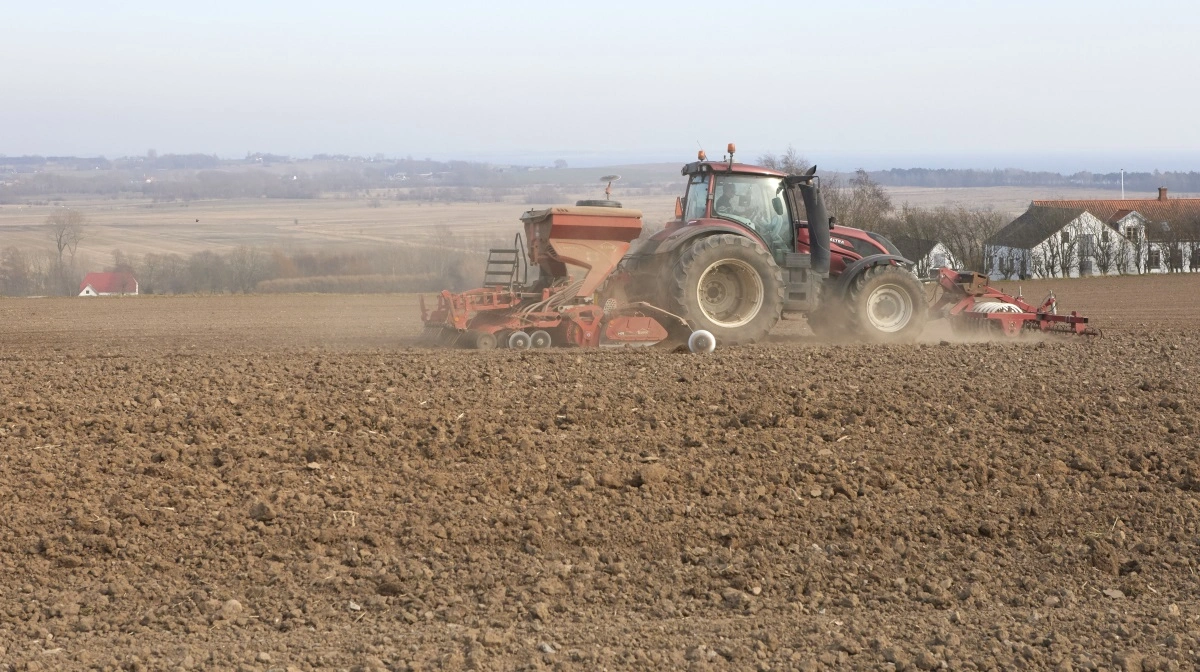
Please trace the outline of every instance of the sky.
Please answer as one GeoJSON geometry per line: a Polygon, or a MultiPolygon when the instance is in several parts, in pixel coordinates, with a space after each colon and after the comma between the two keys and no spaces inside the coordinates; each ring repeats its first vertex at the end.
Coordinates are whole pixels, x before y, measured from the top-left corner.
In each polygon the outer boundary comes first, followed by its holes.
{"type": "Polygon", "coordinates": [[[689,160],[700,144],[714,157],[731,141],[749,158],[793,147],[809,160],[832,169],[911,167],[1014,167],[1059,170],[1200,170],[1200,48],[1200,3],[1177,1],[1133,3],[1104,0],[825,2],[702,1],[504,2],[449,1],[321,2],[261,0],[188,2],[10,2],[0,23],[0,155],[103,155],[202,153],[236,158],[255,151],[303,157],[318,153],[548,163],[559,157],[580,165],[689,160]]]}

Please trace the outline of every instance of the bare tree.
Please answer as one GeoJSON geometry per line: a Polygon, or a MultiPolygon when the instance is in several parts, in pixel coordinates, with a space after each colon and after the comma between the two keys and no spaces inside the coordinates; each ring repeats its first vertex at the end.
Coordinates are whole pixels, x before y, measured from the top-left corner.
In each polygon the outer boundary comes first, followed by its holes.
{"type": "Polygon", "coordinates": [[[1062,264],[1062,247],[1056,233],[1038,245],[1044,262],[1045,269],[1049,277],[1058,277],[1062,264]]]}
{"type": "Polygon", "coordinates": [[[1099,233],[1099,240],[1095,247],[1095,260],[1097,268],[1102,275],[1108,275],[1113,272],[1121,272],[1120,259],[1123,255],[1124,249],[1117,234],[1105,225],[1099,233]]]}
{"type": "Polygon", "coordinates": [[[257,284],[268,276],[268,259],[265,254],[255,248],[240,246],[228,254],[227,261],[230,291],[248,293],[254,290],[257,284]]]}
{"type": "Polygon", "coordinates": [[[960,205],[953,209],[947,209],[953,218],[942,231],[939,238],[946,246],[954,257],[968,270],[985,269],[987,241],[1007,223],[1005,214],[989,209],[970,209],[960,205]]]}
{"type": "Polygon", "coordinates": [[[140,291],[145,294],[164,293],[161,285],[163,263],[161,255],[154,253],[146,253],[137,267],[140,291]]]}
{"type": "Polygon", "coordinates": [[[207,250],[194,253],[187,259],[186,276],[190,291],[196,292],[223,293],[228,286],[228,272],[226,259],[222,255],[207,250]]]}
{"type": "Polygon", "coordinates": [[[1174,226],[1164,221],[1162,225],[1163,240],[1159,247],[1162,250],[1167,271],[1172,273],[1183,272],[1186,241],[1182,238],[1183,226],[1174,226]]]}
{"type": "Polygon", "coordinates": [[[85,219],[80,211],[68,209],[64,209],[47,216],[44,226],[48,234],[55,245],[60,264],[64,261],[64,255],[69,253],[73,257],[80,242],[83,238],[83,231],[85,224],[85,219]]]}
{"type": "Polygon", "coordinates": [[[1020,264],[1023,259],[1023,251],[1009,247],[1000,252],[997,256],[1000,273],[1008,280],[1016,279],[1022,271],[1020,264]]]}
{"type": "Polygon", "coordinates": [[[137,261],[136,256],[126,254],[121,249],[115,249],[112,251],[113,261],[112,270],[116,272],[125,272],[136,275],[135,269],[137,265],[137,261]]]}
{"type": "Polygon", "coordinates": [[[849,197],[842,212],[835,213],[846,225],[869,231],[877,231],[885,226],[892,213],[893,205],[890,197],[882,187],[873,181],[865,170],[859,169],[850,183],[849,197]]]}
{"type": "MultiPolygon", "coordinates": [[[[957,268],[986,272],[992,268],[993,261],[999,253],[986,241],[1005,224],[1005,216],[990,209],[970,209],[962,206],[927,208],[915,207],[905,204],[896,214],[878,221],[878,230],[885,235],[904,236],[931,242],[939,242],[944,245],[957,268]]],[[[870,193],[865,190],[859,193],[870,193]]]]}
{"type": "Polygon", "coordinates": [[[758,164],[771,169],[793,175],[801,174],[810,168],[811,164],[797,152],[790,144],[782,155],[776,155],[772,153],[762,154],[757,160],[758,164]]]}
{"type": "Polygon", "coordinates": [[[76,275],[74,264],[77,248],[84,235],[85,219],[80,211],[69,209],[60,209],[47,217],[44,226],[49,237],[53,243],[57,253],[55,271],[58,292],[67,295],[75,293],[76,275]]]}
{"type": "MultiPolygon", "coordinates": [[[[906,203],[891,217],[879,224],[876,230],[898,244],[905,239],[916,241],[936,242],[939,235],[938,222],[930,210],[910,206],[906,203]]],[[[927,277],[932,267],[928,253],[917,259],[913,259],[916,273],[921,277],[927,277]]]]}
{"type": "Polygon", "coordinates": [[[1046,258],[1046,251],[1044,247],[1040,245],[1030,251],[1030,269],[1032,277],[1050,277],[1049,269],[1050,265],[1046,258]]]}
{"type": "Polygon", "coordinates": [[[1148,271],[1148,267],[1150,247],[1145,234],[1144,227],[1130,228],[1130,242],[1132,265],[1137,274],[1141,274],[1148,271]]]}
{"type": "Polygon", "coordinates": [[[158,283],[162,288],[160,292],[177,294],[195,290],[189,287],[187,273],[187,262],[183,257],[177,254],[166,254],[159,257],[160,265],[160,279],[158,283]]]}
{"type": "Polygon", "coordinates": [[[0,294],[12,296],[28,296],[33,282],[32,264],[28,256],[22,249],[15,247],[6,247],[0,255],[0,294]]]}
{"type": "Polygon", "coordinates": [[[1052,277],[1069,277],[1079,260],[1078,235],[1072,230],[1065,228],[1052,235],[1041,244],[1046,247],[1046,261],[1052,277]]]}
{"type": "Polygon", "coordinates": [[[1119,274],[1131,274],[1136,272],[1133,257],[1133,248],[1132,243],[1128,244],[1119,243],[1120,247],[1119,252],[1116,258],[1116,269],[1119,274]]]}

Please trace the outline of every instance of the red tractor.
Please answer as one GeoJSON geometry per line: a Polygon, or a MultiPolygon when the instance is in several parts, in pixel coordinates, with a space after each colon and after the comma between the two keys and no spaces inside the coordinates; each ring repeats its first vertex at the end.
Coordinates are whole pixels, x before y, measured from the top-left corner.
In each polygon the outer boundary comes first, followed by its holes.
{"type": "MultiPolygon", "coordinates": [[[[815,168],[799,176],[733,161],[733,144],[725,161],[709,161],[702,155],[681,169],[687,180],[686,192],[677,202],[677,219],[655,235],[642,239],[641,213],[606,199],[524,213],[525,237],[509,249],[491,250],[483,287],[459,293],[441,292],[436,307],[421,306],[424,324],[439,342],[475,347],[622,346],[686,341],[693,350],[762,340],[786,311],[805,314],[814,333],[825,338],[839,335],[880,342],[911,341],[920,334],[932,310],[925,289],[894,245],[878,234],[836,225],[826,210],[815,168]]],[[[965,320],[963,324],[1013,335],[1024,328],[1085,330],[1086,317],[1053,315],[980,284],[980,276],[950,272],[936,278],[941,295],[933,300],[934,316],[965,320]]]]}
{"type": "Polygon", "coordinates": [[[805,313],[814,332],[823,337],[843,333],[874,341],[911,341],[922,331],[928,315],[925,291],[896,246],[879,234],[835,225],[835,219],[827,215],[814,167],[803,175],[789,175],[767,168],[734,162],[732,144],[726,161],[699,160],[682,167],[688,186],[677,207],[678,220],[644,242],[622,263],[631,276],[625,296],[663,307],[685,319],[694,328],[710,331],[722,344],[748,343],[762,339],[785,311],[805,313]]]}

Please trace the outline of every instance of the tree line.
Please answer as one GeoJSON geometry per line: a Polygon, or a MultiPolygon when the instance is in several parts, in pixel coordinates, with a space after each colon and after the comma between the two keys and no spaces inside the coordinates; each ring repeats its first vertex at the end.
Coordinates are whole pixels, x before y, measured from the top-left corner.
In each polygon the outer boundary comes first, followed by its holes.
{"type": "MultiPolygon", "coordinates": [[[[986,170],[958,169],[897,168],[883,171],[873,171],[869,173],[873,180],[884,186],[901,186],[941,188],[991,187],[1000,186],[1084,188],[1115,190],[1121,188],[1121,172],[1097,173],[1083,171],[1070,174],[1042,171],[1029,171],[1015,168],[986,170]]],[[[1200,172],[1156,171],[1150,172],[1124,172],[1124,187],[1131,191],[1154,192],[1159,186],[1182,192],[1200,192],[1200,172]]]]}
{"type": "MultiPolygon", "coordinates": [[[[317,155],[308,160],[264,153],[250,153],[243,159],[231,160],[203,154],[158,154],[152,150],[144,156],[109,159],[102,157],[0,157],[0,204],[32,199],[56,200],[73,194],[116,197],[145,197],[158,200],[190,200],[214,198],[316,198],[329,193],[388,189],[393,199],[480,200],[481,194],[494,201],[529,183],[514,176],[523,169],[462,160],[439,161],[413,158],[385,159],[381,154],[370,158],[341,155],[317,155]]],[[[1013,186],[1053,188],[1120,189],[1120,172],[1096,173],[1085,171],[1068,174],[1012,168],[987,170],[969,169],[895,168],[867,173],[878,185],[938,188],[1013,186]]],[[[1123,177],[1127,190],[1151,192],[1162,186],[1178,192],[1200,192],[1200,171],[1126,172],[1123,177]]],[[[792,147],[780,155],[764,154],[760,162],[805,162],[792,147]]]]}

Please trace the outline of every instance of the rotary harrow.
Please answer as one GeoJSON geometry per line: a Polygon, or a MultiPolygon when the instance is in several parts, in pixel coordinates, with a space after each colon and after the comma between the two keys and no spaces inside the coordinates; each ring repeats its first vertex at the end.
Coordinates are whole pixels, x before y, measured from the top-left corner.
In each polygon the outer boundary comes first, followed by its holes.
{"type": "Polygon", "coordinates": [[[935,281],[935,297],[931,310],[931,318],[946,318],[956,333],[967,335],[1018,337],[1025,334],[1034,333],[1098,336],[1100,331],[1088,325],[1089,319],[1073,311],[1068,314],[1058,314],[1057,299],[1052,291],[1036,306],[1027,302],[1022,295],[1012,296],[990,286],[986,276],[973,272],[962,272],[944,268],[938,269],[935,281]]]}

